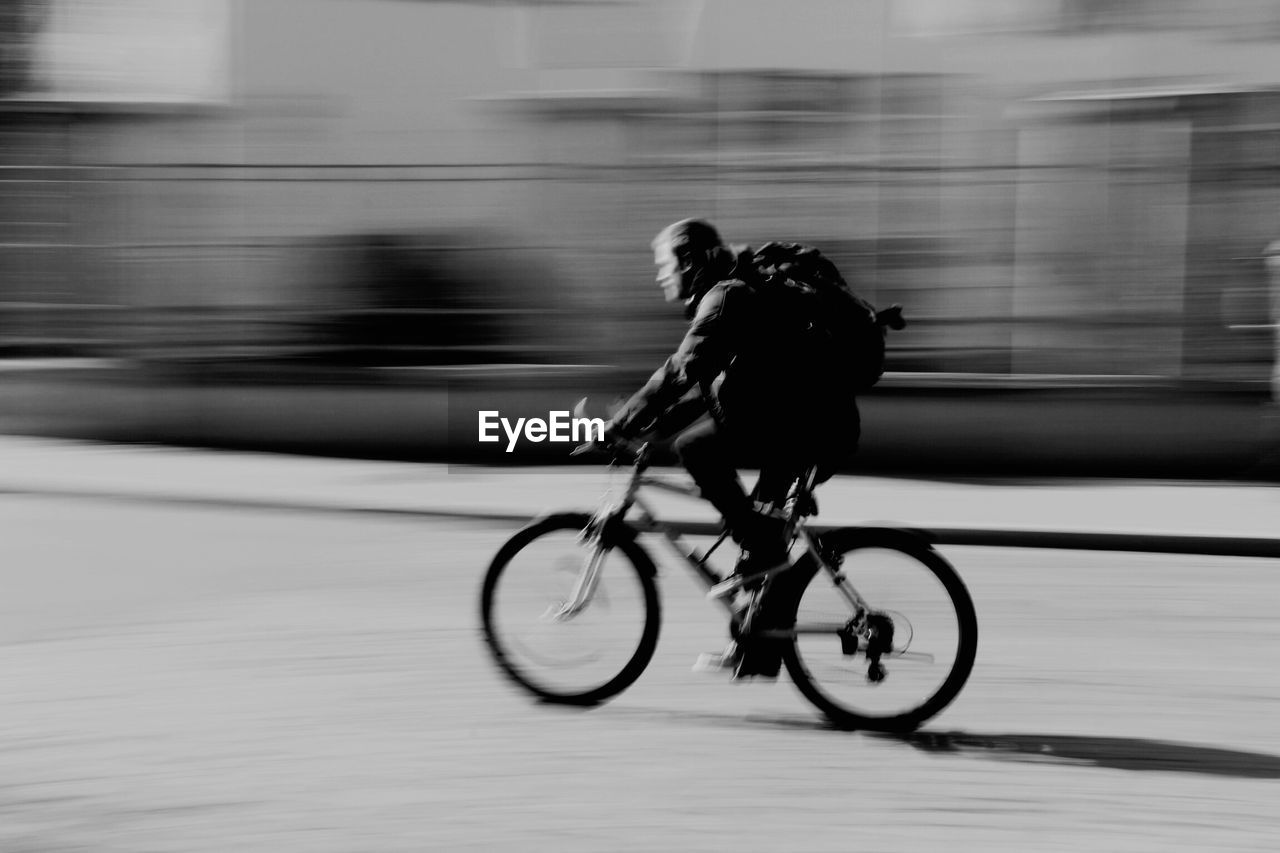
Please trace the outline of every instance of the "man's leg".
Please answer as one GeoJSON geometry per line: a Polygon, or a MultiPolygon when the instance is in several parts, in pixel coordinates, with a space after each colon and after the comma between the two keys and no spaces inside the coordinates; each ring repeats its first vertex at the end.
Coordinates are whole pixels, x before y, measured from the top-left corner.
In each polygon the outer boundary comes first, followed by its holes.
{"type": "Polygon", "coordinates": [[[730,535],[750,556],[735,571],[743,575],[766,570],[786,562],[786,549],[783,534],[785,525],[782,520],[758,513],[753,502],[744,489],[736,468],[732,443],[713,421],[696,424],[674,441],[674,448],[705,498],[724,516],[730,535]]]}
{"type": "Polygon", "coordinates": [[[757,504],[780,510],[785,502],[795,481],[801,475],[802,467],[779,459],[765,459],[762,464],[754,492],[757,504]]]}
{"type": "MultiPolygon", "coordinates": [[[[728,437],[712,423],[702,423],[688,430],[675,443],[675,449],[704,495],[724,516],[730,533],[748,556],[735,567],[735,576],[712,588],[712,594],[731,596],[741,588],[742,579],[789,564],[784,519],[758,513],[755,504],[744,490],[735,466],[736,452],[728,437]]],[[[762,644],[755,640],[731,641],[722,652],[701,655],[694,667],[695,671],[733,673],[735,679],[754,677],[776,678],[780,670],[780,655],[776,643],[762,644]]],[[[793,478],[790,467],[766,459],[756,485],[755,496],[758,502],[780,504],[785,499],[793,478]]]]}
{"type": "MultiPolygon", "coordinates": [[[[774,453],[761,460],[761,467],[754,491],[757,506],[771,512],[781,512],[792,486],[801,473],[803,466],[774,453]]],[[[735,648],[734,678],[739,679],[752,677],[777,678],[781,668],[781,643],[776,639],[756,637],[738,643],[735,648]]],[[[786,585],[792,575],[784,574],[775,578],[756,601],[753,632],[790,628],[795,623],[779,611],[779,584],[786,585]]]]}

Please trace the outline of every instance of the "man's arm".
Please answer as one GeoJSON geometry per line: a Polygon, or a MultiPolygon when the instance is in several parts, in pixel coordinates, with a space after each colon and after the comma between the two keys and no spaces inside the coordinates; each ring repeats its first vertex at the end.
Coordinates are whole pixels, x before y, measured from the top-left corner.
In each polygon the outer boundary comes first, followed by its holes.
{"type": "Polygon", "coordinates": [[[627,436],[642,432],[651,427],[656,418],[694,387],[708,384],[726,368],[732,351],[725,319],[725,303],[730,293],[730,286],[722,284],[712,288],[701,301],[696,315],[679,347],[612,419],[608,431],[616,435],[627,436]]]}

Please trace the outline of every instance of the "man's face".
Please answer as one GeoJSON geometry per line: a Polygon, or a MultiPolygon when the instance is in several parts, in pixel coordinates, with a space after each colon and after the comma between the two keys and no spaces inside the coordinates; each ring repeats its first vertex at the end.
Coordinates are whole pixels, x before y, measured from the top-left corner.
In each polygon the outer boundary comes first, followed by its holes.
{"type": "Polygon", "coordinates": [[[654,262],[658,269],[657,282],[662,289],[666,302],[674,302],[687,297],[686,282],[688,269],[683,267],[667,243],[661,243],[655,249],[655,257],[654,262]]]}

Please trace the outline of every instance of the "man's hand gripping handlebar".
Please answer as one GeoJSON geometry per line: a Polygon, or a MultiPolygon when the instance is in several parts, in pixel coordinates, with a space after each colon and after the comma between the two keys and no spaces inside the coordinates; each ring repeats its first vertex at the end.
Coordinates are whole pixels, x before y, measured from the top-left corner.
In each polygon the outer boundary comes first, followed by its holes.
{"type": "MultiPolygon", "coordinates": [[[[570,455],[575,456],[591,454],[602,454],[610,456],[612,463],[617,464],[624,461],[635,461],[648,450],[648,442],[626,438],[610,433],[607,426],[601,440],[589,441],[573,449],[570,455]]],[[[583,397],[574,407],[573,414],[576,419],[587,418],[586,411],[587,398],[583,397]]]]}

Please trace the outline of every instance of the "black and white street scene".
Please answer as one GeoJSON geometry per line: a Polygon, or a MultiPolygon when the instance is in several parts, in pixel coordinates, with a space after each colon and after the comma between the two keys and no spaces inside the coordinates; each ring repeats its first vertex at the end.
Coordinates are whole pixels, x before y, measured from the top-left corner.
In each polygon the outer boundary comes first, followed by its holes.
{"type": "Polygon", "coordinates": [[[117,0],[11,0],[0,12],[0,853],[405,853],[421,851],[1269,851],[1280,848],[1280,32],[1280,6],[1270,0],[796,0],[117,0]]]}

